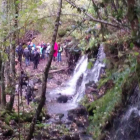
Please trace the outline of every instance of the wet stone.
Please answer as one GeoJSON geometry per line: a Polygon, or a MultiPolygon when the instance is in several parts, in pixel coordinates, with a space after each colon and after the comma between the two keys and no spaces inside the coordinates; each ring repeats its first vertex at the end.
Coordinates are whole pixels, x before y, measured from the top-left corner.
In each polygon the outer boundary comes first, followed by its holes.
{"type": "Polygon", "coordinates": [[[62,103],[66,103],[68,101],[68,97],[64,95],[61,96],[57,98],[57,102],[62,103]]]}
{"type": "Polygon", "coordinates": [[[64,117],[64,114],[60,113],[61,114],[56,114],[56,116],[58,116],[60,120],[64,117]]]}

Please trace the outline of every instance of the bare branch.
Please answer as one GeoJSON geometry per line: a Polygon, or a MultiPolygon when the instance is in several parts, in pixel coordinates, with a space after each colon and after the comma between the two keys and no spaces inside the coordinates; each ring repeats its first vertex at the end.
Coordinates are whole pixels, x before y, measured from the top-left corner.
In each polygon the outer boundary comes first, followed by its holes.
{"type": "MultiPolygon", "coordinates": [[[[120,25],[114,24],[103,20],[95,19],[91,14],[87,13],[84,14],[89,17],[91,21],[92,19],[93,21],[101,23],[112,26],[116,28],[122,28],[122,26],[120,25]]],[[[76,4],[68,0],[64,0],[66,1],[74,7],[81,11],[82,12],[84,12],[84,9],[79,7],[76,5],[74,5],[76,4]]]]}

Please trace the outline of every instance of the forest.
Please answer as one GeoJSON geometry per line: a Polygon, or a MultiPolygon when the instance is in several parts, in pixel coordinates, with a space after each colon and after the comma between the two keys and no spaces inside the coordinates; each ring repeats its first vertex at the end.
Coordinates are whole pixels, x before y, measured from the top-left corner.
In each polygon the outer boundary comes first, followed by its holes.
{"type": "Polygon", "coordinates": [[[0,0],[1,9],[0,12],[0,104],[0,140],[140,140],[140,91],[139,87],[140,83],[140,0],[0,0]]]}

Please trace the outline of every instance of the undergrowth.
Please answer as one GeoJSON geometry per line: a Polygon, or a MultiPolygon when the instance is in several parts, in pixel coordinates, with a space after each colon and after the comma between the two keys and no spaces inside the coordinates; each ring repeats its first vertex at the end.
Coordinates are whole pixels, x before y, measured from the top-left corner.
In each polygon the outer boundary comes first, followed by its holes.
{"type": "Polygon", "coordinates": [[[135,74],[136,70],[137,64],[136,54],[135,53],[132,55],[129,54],[126,58],[128,59],[129,63],[127,61],[127,64],[119,66],[119,68],[117,68],[117,70],[107,72],[106,77],[106,78],[100,80],[99,86],[101,86],[105,84],[108,80],[112,80],[114,84],[114,85],[112,88],[107,90],[105,95],[101,98],[91,103],[88,109],[88,111],[93,113],[94,114],[89,117],[90,122],[89,131],[92,134],[93,138],[97,140],[100,139],[103,134],[102,133],[103,128],[108,124],[108,122],[113,114],[113,112],[116,106],[118,106],[122,101],[122,91],[125,84],[125,83],[129,81],[129,78],[133,75],[131,74],[135,74]]]}

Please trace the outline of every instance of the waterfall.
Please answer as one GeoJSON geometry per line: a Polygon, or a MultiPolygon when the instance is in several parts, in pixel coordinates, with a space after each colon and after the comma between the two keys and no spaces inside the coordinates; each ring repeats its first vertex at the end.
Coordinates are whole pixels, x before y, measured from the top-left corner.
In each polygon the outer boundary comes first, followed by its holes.
{"type": "Polygon", "coordinates": [[[78,102],[82,99],[84,94],[85,94],[85,87],[86,89],[85,85],[90,82],[94,82],[97,83],[99,79],[101,70],[104,66],[105,68],[104,58],[105,60],[105,54],[103,48],[103,44],[101,44],[98,51],[97,58],[93,67],[91,70],[86,69],[86,70],[83,74],[83,76],[81,84],[78,88],[77,93],[74,99],[73,100],[74,103],[78,102]]]}
{"type": "Polygon", "coordinates": [[[140,121],[139,123],[140,117],[140,90],[138,86],[137,86],[133,94],[129,100],[129,106],[123,114],[121,114],[121,117],[117,118],[114,122],[114,128],[111,130],[110,137],[111,140],[139,140],[140,138],[140,121]]]}
{"type": "MultiPolygon", "coordinates": [[[[105,67],[105,65],[103,61],[105,58],[105,54],[103,50],[103,45],[100,45],[99,50],[97,56],[97,58],[92,69],[87,69],[88,63],[88,59],[87,55],[82,56],[80,60],[78,62],[73,73],[72,77],[62,86],[54,90],[49,93],[50,98],[54,98],[55,99],[62,95],[66,95],[66,96],[70,97],[67,103],[64,104],[55,102],[56,103],[50,102],[47,105],[49,112],[58,113],[63,113],[71,109],[73,109],[77,107],[78,106],[78,102],[82,99],[85,93],[85,85],[91,81],[97,83],[99,79],[100,75],[100,72],[103,67],[105,67]]],[[[47,97],[48,99],[48,94],[47,97]]]]}
{"type": "Polygon", "coordinates": [[[60,88],[62,87],[55,89],[57,90],[52,91],[51,94],[60,93],[62,94],[60,95],[65,95],[70,96],[74,95],[76,91],[76,88],[77,82],[80,77],[84,72],[85,74],[85,72],[87,68],[88,63],[88,59],[86,55],[82,56],[80,60],[78,62],[76,66],[73,74],[71,79],[67,82],[66,83],[64,86],[65,87],[60,88]]]}
{"type": "Polygon", "coordinates": [[[99,79],[101,69],[104,67],[105,67],[105,65],[103,61],[105,58],[105,54],[103,48],[103,44],[101,44],[99,48],[98,55],[97,53],[97,58],[94,65],[92,69],[87,69],[88,63],[88,57],[86,55],[82,56],[80,60],[78,62],[75,68],[72,78],[66,83],[64,87],[60,88],[57,89],[50,93],[52,94],[61,93],[61,95],[73,96],[73,103],[80,101],[83,96],[85,92],[85,85],[91,81],[97,83],[99,79]],[[80,85],[78,84],[79,82],[80,84],[80,85]]]}

